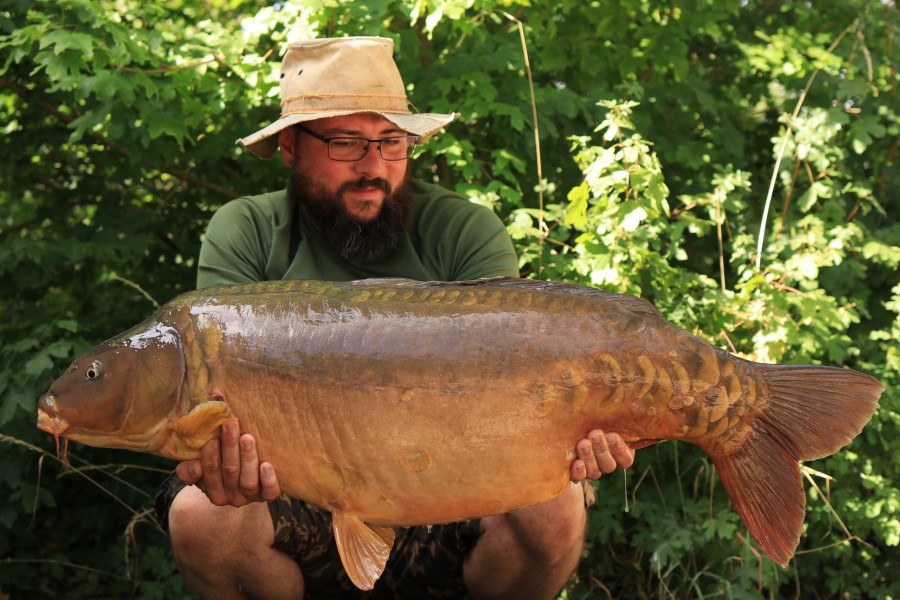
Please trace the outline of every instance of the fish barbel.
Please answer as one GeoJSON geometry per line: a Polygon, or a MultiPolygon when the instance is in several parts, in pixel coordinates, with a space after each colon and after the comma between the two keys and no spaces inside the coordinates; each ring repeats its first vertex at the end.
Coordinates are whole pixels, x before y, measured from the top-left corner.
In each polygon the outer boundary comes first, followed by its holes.
{"type": "Polygon", "coordinates": [[[709,455],[735,507],[762,551],[778,564],[787,564],[800,540],[806,501],[798,461],[825,457],[849,443],[870,419],[884,386],[868,375],[833,367],[759,364],[736,357],[666,322],[652,305],[638,298],[569,284],[516,279],[490,279],[451,283],[394,280],[265,282],[203,289],[178,296],[144,322],[83,354],[50,388],[38,403],[38,428],[92,446],[129,449],[179,460],[193,459],[226,419],[238,418],[243,431],[255,435],[260,459],[274,464],[283,492],[331,510],[342,563],[357,587],[370,590],[382,571],[393,541],[393,527],[442,523],[503,513],[551,499],[566,490],[577,441],[593,428],[617,433],[636,448],[663,439],[694,443],[709,455]]]}

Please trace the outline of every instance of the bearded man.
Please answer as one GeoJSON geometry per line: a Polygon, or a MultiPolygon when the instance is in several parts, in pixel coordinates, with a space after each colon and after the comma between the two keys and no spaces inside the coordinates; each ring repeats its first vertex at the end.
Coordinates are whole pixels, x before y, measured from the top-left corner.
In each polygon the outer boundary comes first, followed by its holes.
{"type": "MultiPolygon", "coordinates": [[[[291,46],[282,63],[282,118],[238,143],[265,159],[279,150],[291,174],[288,189],[229,202],[213,215],[200,251],[198,286],[282,279],[350,280],[373,277],[401,277],[424,280],[459,280],[518,275],[518,261],[502,222],[490,211],[440,187],[409,178],[408,167],[413,150],[457,115],[409,114],[404,86],[392,58],[392,42],[381,37],[311,40],[291,46]]],[[[222,438],[206,443],[200,460],[181,462],[157,495],[157,510],[162,526],[170,531],[176,561],[188,590],[198,598],[542,598],[552,598],[566,582],[579,560],[593,488],[584,481],[632,464],[633,454],[619,436],[594,430],[574,442],[578,456],[571,466],[572,485],[554,500],[505,514],[457,523],[399,529],[385,571],[370,592],[356,589],[341,566],[328,512],[281,493],[273,465],[259,462],[254,437],[241,433],[238,422],[224,424],[222,438]]]]}

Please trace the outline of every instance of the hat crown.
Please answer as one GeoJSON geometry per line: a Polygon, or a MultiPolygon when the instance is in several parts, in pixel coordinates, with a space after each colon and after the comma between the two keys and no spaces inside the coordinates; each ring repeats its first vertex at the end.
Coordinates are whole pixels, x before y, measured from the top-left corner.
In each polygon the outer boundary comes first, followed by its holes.
{"type": "Polygon", "coordinates": [[[422,142],[456,118],[459,114],[414,113],[410,111],[403,82],[393,58],[393,40],[381,37],[350,37],[314,39],[291,44],[282,61],[280,85],[282,104],[281,117],[276,121],[236,142],[262,158],[271,158],[277,150],[277,134],[289,126],[318,119],[363,113],[378,114],[401,129],[419,136],[422,142]]]}
{"type": "Polygon", "coordinates": [[[410,114],[403,82],[393,58],[393,41],[387,38],[375,37],[353,37],[309,40],[291,44],[282,62],[281,81],[282,117],[293,114],[314,113],[325,111],[369,111],[383,113],[410,114]]]}

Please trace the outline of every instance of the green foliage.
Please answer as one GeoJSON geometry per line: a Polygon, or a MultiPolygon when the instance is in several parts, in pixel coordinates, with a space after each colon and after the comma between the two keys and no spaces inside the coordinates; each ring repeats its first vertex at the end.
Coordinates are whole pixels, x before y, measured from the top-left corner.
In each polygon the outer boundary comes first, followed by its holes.
{"type": "Polygon", "coordinates": [[[231,142],[271,121],[277,113],[277,67],[286,42],[323,35],[384,35],[392,38],[411,101],[420,111],[461,112],[461,119],[423,149],[413,165],[417,176],[441,182],[494,209],[506,220],[527,276],[567,280],[645,296],[675,323],[752,360],[845,365],[874,374],[888,387],[873,421],[847,449],[807,467],[807,530],[798,555],[785,570],[759,556],[703,454],[691,446],[666,442],[639,452],[634,469],[602,479],[578,578],[565,597],[898,597],[900,434],[900,225],[893,216],[899,208],[897,61],[898,20],[894,3],[863,0],[820,2],[611,2],[502,0],[288,1],[264,7],[238,0],[155,4],[130,0],[4,0],[0,8],[0,337],[0,593],[15,597],[183,597],[165,539],[148,517],[153,491],[170,464],[151,458],[70,447],[72,468],[55,461],[51,442],[34,428],[36,398],[75,355],[145,317],[154,307],[193,286],[195,259],[205,224],[216,207],[236,196],[283,186],[284,167],[250,157],[231,142]],[[527,65],[532,73],[538,122],[534,123],[527,65]],[[534,126],[539,130],[541,169],[537,168],[534,126]],[[527,64],[518,25],[527,43],[527,64]]]}

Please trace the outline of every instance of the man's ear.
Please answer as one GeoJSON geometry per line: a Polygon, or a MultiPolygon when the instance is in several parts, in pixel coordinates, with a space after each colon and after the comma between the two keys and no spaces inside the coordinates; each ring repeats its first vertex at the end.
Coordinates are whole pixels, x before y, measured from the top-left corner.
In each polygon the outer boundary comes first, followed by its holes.
{"type": "Polygon", "coordinates": [[[281,130],[278,134],[278,144],[281,151],[281,155],[285,166],[292,169],[296,162],[296,147],[295,149],[296,133],[294,127],[290,126],[281,130]]]}

